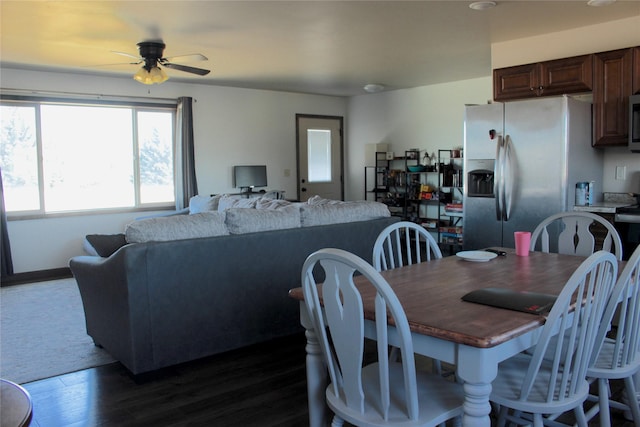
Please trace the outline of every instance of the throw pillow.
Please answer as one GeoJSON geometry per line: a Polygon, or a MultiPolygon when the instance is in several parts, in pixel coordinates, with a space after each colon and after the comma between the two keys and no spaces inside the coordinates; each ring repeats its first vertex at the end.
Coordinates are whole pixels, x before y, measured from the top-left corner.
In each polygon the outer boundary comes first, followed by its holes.
{"type": "Polygon", "coordinates": [[[317,195],[313,196],[307,200],[307,204],[312,205],[317,205],[336,204],[340,204],[345,203],[345,202],[338,200],[326,199],[321,197],[317,195]]]}
{"type": "Polygon", "coordinates": [[[189,205],[189,213],[192,214],[200,213],[210,211],[217,211],[220,198],[222,197],[222,195],[210,196],[205,196],[197,195],[190,198],[189,205]]]}
{"type": "Polygon", "coordinates": [[[101,234],[91,234],[85,236],[85,240],[84,249],[90,254],[95,256],[106,257],[110,256],[121,247],[127,244],[124,233],[107,235],[101,234]]]}
{"type": "Polygon", "coordinates": [[[221,212],[231,208],[255,208],[258,198],[241,198],[229,196],[225,195],[219,199],[218,207],[218,211],[221,212]]]}
{"type": "Polygon", "coordinates": [[[256,203],[256,209],[277,209],[288,206],[292,205],[292,203],[286,200],[266,198],[259,198],[256,203]]]}

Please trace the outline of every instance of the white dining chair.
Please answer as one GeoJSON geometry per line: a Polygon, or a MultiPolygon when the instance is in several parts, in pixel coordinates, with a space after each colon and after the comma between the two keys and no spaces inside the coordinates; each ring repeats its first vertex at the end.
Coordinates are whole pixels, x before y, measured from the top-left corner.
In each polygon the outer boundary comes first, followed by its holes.
{"type": "Polygon", "coordinates": [[[603,343],[601,349],[592,358],[592,364],[586,375],[598,382],[598,395],[590,395],[589,400],[599,402],[587,411],[587,420],[600,412],[600,426],[611,426],[609,407],[630,412],[636,427],[640,425],[640,410],[633,376],[640,371],[640,246],[638,246],[625,266],[619,278],[604,316],[598,339],[603,343]],[[626,403],[610,400],[609,380],[624,380],[626,396],[626,403]],[[615,313],[618,317],[617,326],[610,327],[615,313]],[[605,337],[610,333],[614,333],[611,338],[605,337]]]}
{"type": "MultiPolygon", "coordinates": [[[[386,227],[380,232],[374,244],[373,251],[373,264],[377,271],[383,271],[432,260],[442,258],[442,253],[434,237],[421,225],[408,221],[400,221],[386,227]]],[[[442,367],[439,360],[430,360],[434,371],[442,374],[442,367]]],[[[389,356],[393,360],[398,358],[398,349],[393,347],[389,356]]]]}
{"type": "Polygon", "coordinates": [[[342,426],[345,421],[356,426],[435,426],[462,415],[464,394],[461,385],[434,374],[417,371],[414,364],[414,354],[411,334],[405,313],[397,297],[385,279],[369,264],[359,257],[343,250],[327,248],[317,251],[308,257],[303,266],[301,279],[305,305],[322,349],[324,360],[328,369],[330,382],[325,393],[328,406],[334,413],[332,427],[342,426]],[[377,360],[365,365],[365,321],[363,307],[363,298],[371,298],[375,303],[375,327],[376,355],[366,355],[377,360]],[[401,350],[401,362],[390,361],[387,355],[389,342],[388,319],[393,318],[395,343],[401,350]],[[325,280],[321,286],[316,283],[313,273],[319,267],[324,271],[325,280]],[[354,275],[359,275],[363,281],[356,286],[354,282],[354,275]]]}
{"type": "Polygon", "coordinates": [[[521,425],[531,425],[541,427],[545,421],[550,421],[568,410],[574,412],[578,426],[587,427],[587,422],[583,405],[589,394],[589,384],[587,380],[587,371],[593,350],[600,347],[596,341],[599,327],[617,277],[617,261],[610,252],[598,251],[586,259],[568,280],[549,313],[532,354],[522,353],[500,363],[496,378],[493,382],[490,400],[499,407],[498,427],[502,427],[508,421],[521,425]]]}
{"type": "Polygon", "coordinates": [[[383,271],[434,259],[438,259],[442,258],[442,254],[436,240],[425,228],[418,224],[408,221],[401,221],[388,226],[380,232],[374,244],[373,253],[373,264],[377,271],[383,271]]]}
{"type": "Polygon", "coordinates": [[[545,218],[533,231],[531,237],[530,250],[535,252],[536,248],[543,252],[550,253],[550,229],[553,224],[561,225],[557,243],[557,252],[562,254],[577,255],[586,257],[592,254],[598,249],[613,252],[618,260],[622,260],[622,241],[617,231],[612,224],[602,217],[593,213],[576,211],[572,212],[561,212],[545,218]],[[593,223],[599,224],[607,231],[601,248],[596,248],[596,240],[590,228],[593,223]]]}

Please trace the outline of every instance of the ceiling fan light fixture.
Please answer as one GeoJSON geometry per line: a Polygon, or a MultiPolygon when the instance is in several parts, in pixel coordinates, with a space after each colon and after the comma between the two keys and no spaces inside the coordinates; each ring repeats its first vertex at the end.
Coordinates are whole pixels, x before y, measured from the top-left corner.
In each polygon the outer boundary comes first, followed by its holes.
{"type": "Polygon", "coordinates": [[[160,68],[156,66],[152,66],[148,71],[146,67],[141,67],[138,71],[133,77],[137,81],[143,84],[149,85],[154,84],[159,84],[164,82],[168,79],[168,75],[160,68]]]}
{"type": "Polygon", "coordinates": [[[159,84],[164,82],[168,79],[168,75],[161,68],[156,66],[152,68],[149,72],[154,83],[159,84]]]}
{"type": "Polygon", "coordinates": [[[366,84],[363,89],[367,92],[370,93],[377,93],[382,91],[385,89],[384,85],[380,84],[366,84]]]}
{"type": "Polygon", "coordinates": [[[474,10],[485,10],[490,9],[496,6],[497,4],[496,2],[492,1],[478,1],[470,4],[469,7],[474,10]]]}

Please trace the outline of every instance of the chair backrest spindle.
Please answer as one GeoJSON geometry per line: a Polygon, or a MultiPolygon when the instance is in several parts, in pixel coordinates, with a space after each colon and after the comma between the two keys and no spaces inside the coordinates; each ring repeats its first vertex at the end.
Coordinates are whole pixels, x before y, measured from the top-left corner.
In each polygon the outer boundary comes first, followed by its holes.
{"type": "Polygon", "coordinates": [[[442,253],[434,237],[423,226],[407,221],[401,221],[386,227],[379,235],[374,245],[373,254],[373,264],[377,271],[383,271],[423,262],[442,258],[442,253]]]}

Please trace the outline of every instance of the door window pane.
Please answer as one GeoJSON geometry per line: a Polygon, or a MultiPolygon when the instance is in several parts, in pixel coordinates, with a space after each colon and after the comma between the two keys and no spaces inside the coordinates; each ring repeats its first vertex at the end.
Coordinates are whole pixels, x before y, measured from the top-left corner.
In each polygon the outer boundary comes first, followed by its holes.
{"type": "Polygon", "coordinates": [[[38,159],[36,129],[36,108],[32,106],[24,106],[2,105],[0,109],[0,123],[1,127],[0,146],[0,166],[2,170],[3,188],[5,200],[5,207],[7,211],[31,211],[40,209],[40,204],[38,178],[38,159]]]}
{"type": "Polygon", "coordinates": [[[331,182],[331,130],[308,129],[307,133],[308,173],[308,182],[331,182]]]}

